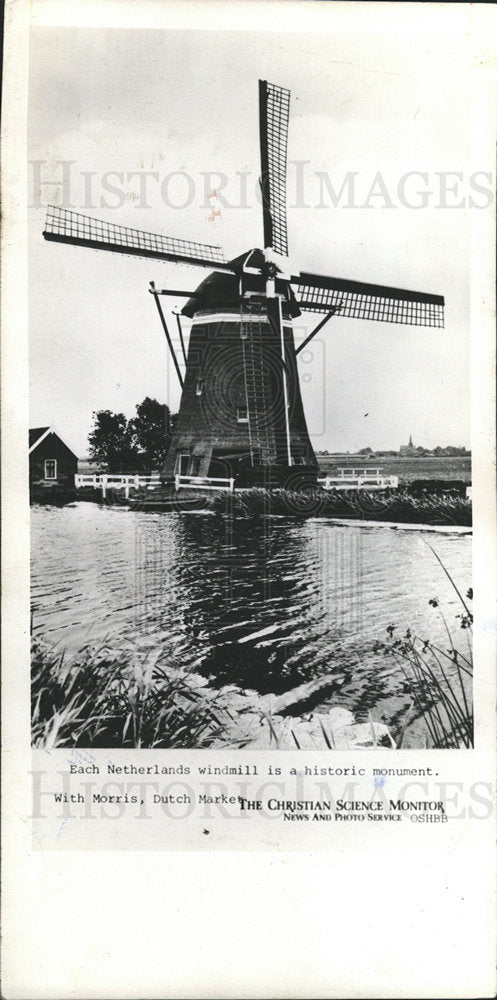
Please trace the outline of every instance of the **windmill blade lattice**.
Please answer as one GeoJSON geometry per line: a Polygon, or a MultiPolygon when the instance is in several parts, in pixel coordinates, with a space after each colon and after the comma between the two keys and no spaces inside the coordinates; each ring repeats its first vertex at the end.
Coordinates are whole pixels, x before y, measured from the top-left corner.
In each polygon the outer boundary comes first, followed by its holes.
{"type": "Polygon", "coordinates": [[[318,464],[306,422],[296,358],[335,313],[340,317],[440,328],[444,326],[444,300],[442,296],[304,272],[289,276],[289,265],[279,265],[270,252],[288,257],[286,182],[290,91],[265,81],[259,81],[259,114],[264,251],[253,247],[227,262],[220,247],[169,237],[94,219],[62,207],[49,208],[44,235],[46,240],[141,257],[205,267],[211,270],[198,287],[188,293],[149,284],[182,392],[179,413],[160,476],[174,492],[201,483],[200,488],[218,488],[221,483],[246,487],[285,487],[294,492],[317,484],[318,464]],[[180,366],[160,296],[189,297],[180,313],[191,320],[188,344],[184,343],[181,321],[177,318],[184,372],[180,366]],[[293,321],[301,311],[324,316],[296,349],[293,321]]]}
{"type": "Polygon", "coordinates": [[[290,97],[290,91],[261,80],[259,86],[260,138],[261,156],[261,184],[263,204],[264,248],[271,248],[283,255],[288,255],[287,221],[286,216],[286,188],[288,132],[290,97]]]}
{"type": "Polygon", "coordinates": [[[43,236],[48,240],[142,257],[158,259],[193,265],[230,269],[220,247],[155,234],[98,220],[73,211],[56,206],[49,206],[43,236]]]}
{"type": "Polygon", "coordinates": [[[297,302],[302,311],[324,313],[336,309],[339,316],[368,320],[442,328],[444,324],[444,297],[440,296],[402,289],[347,280],[302,272],[291,279],[297,302]]]}

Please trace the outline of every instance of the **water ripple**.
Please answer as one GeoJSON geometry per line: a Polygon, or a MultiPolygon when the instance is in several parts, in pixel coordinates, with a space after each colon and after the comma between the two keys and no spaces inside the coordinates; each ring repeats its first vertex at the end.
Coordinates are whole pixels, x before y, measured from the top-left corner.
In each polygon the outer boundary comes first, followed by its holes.
{"type": "MultiPolygon", "coordinates": [[[[455,632],[459,600],[424,539],[423,530],[399,531],[377,526],[371,530],[321,519],[309,521],[216,518],[200,514],[127,512],[80,502],[69,508],[32,507],[32,603],[34,632],[61,643],[72,653],[89,640],[127,640],[140,645],[160,645],[176,659],[204,673],[213,684],[233,683],[263,691],[281,691],[325,672],[336,678],[344,698],[356,703],[368,690],[373,698],[391,689],[392,663],[372,652],[374,640],[383,638],[389,624],[446,642],[440,615],[428,605],[429,598],[437,595],[455,632]]],[[[462,534],[429,534],[430,542],[464,594],[471,584],[471,537],[462,534]]]]}

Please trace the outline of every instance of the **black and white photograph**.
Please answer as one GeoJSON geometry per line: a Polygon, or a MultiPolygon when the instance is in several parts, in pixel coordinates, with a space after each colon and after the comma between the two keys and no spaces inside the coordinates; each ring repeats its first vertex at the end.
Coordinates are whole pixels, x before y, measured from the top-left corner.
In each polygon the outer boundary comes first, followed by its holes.
{"type": "Polygon", "coordinates": [[[2,117],[2,303],[3,995],[9,1000],[175,998],[466,998],[495,996],[495,595],[497,590],[495,472],[495,154],[497,94],[495,8],[484,4],[303,2],[298,0],[7,0],[2,117]]]}
{"type": "Polygon", "coordinates": [[[491,180],[472,163],[467,56],[458,39],[415,37],[409,49],[396,37],[293,35],[222,32],[40,27],[31,32],[29,75],[29,301],[32,692],[32,736],[34,747],[328,750],[466,748],[473,747],[472,482],[470,407],[470,218],[491,203],[491,180]]]}

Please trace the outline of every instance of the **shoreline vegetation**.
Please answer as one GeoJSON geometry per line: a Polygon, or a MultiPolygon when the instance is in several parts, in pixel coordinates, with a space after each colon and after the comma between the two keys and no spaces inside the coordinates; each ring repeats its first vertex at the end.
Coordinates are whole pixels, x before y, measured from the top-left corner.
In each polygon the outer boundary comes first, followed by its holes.
{"type": "Polygon", "coordinates": [[[460,610],[455,619],[466,638],[464,651],[455,643],[452,632],[437,597],[430,598],[428,604],[439,613],[444,627],[447,645],[443,646],[428,639],[422,639],[409,629],[401,636],[393,623],[386,628],[388,638],[386,642],[376,642],[375,652],[382,651],[385,656],[393,656],[400,668],[412,700],[402,728],[399,744],[402,748],[404,735],[413,715],[422,719],[428,733],[427,746],[437,749],[474,748],[473,675],[473,652],[472,643],[473,615],[470,607],[473,597],[472,587],[463,596],[436,552],[429,546],[449,581],[458,598],[460,610]]]}
{"type": "MultiPolygon", "coordinates": [[[[361,520],[404,524],[437,525],[472,527],[472,500],[455,491],[433,493],[425,492],[418,493],[403,489],[397,491],[369,492],[365,490],[327,491],[320,489],[295,490],[254,488],[237,490],[232,493],[185,490],[175,493],[160,487],[132,492],[128,501],[120,491],[109,489],[104,501],[99,490],[85,487],[59,499],[61,503],[80,501],[103,503],[108,506],[129,506],[133,511],[147,510],[167,513],[201,509],[216,514],[247,518],[265,516],[278,516],[296,518],[326,517],[353,520],[361,520]]],[[[58,502],[54,496],[51,502],[58,502]]],[[[44,502],[50,501],[47,495],[44,502]]]]}
{"type": "Polygon", "coordinates": [[[223,513],[232,512],[238,516],[250,516],[270,513],[274,515],[309,517],[321,516],[398,522],[403,523],[452,524],[460,526],[470,526],[472,522],[472,501],[457,494],[450,493],[418,495],[403,491],[368,492],[364,490],[344,491],[307,490],[303,491],[251,489],[236,491],[233,495],[216,494],[209,498],[207,509],[223,513]]]}
{"type": "MultiPolygon", "coordinates": [[[[176,662],[162,649],[141,651],[123,642],[84,647],[72,658],[35,637],[32,642],[32,743],[37,747],[168,749],[299,749],[338,750],[361,749],[467,748],[473,746],[472,678],[473,665],[471,645],[472,617],[468,602],[473,598],[471,590],[463,597],[442,565],[460,601],[461,611],[456,618],[467,639],[464,652],[457,648],[443,612],[439,609],[448,640],[448,647],[414,636],[409,629],[400,637],[394,624],[387,626],[388,641],[375,643],[372,653],[393,657],[398,665],[396,708],[388,719],[374,708],[356,718],[345,697],[338,696],[332,672],[279,694],[262,694],[230,685],[218,689],[209,687],[208,680],[176,662]]],[[[428,605],[439,608],[438,598],[430,598],[428,605]]]]}

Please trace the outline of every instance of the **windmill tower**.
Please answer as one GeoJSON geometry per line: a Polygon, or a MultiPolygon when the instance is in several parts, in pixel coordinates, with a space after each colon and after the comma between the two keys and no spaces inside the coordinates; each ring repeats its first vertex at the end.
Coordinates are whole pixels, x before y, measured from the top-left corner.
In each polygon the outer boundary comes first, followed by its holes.
{"type": "Polygon", "coordinates": [[[294,299],[276,280],[281,298],[274,296],[273,301],[267,296],[264,258],[261,250],[252,250],[231,263],[233,274],[214,274],[203,282],[181,311],[192,320],[181,403],[174,435],[166,460],[164,474],[170,478],[174,473],[216,477],[234,477],[239,484],[297,483],[310,476],[316,478],[317,464],[307,430],[300,391],[291,319],[300,313],[294,299]]]}
{"type": "Polygon", "coordinates": [[[252,249],[227,262],[220,248],[158,235],[105,223],[62,208],[49,208],[44,236],[46,240],[210,268],[210,274],[190,293],[151,287],[182,391],[179,415],[163,472],[165,480],[176,474],[197,477],[234,477],[241,486],[265,484],[294,486],[317,479],[317,464],[307,429],[300,391],[297,363],[298,354],[335,313],[345,317],[443,328],[444,299],[440,296],[302,272],[290,276],[274,262],[287,258],[286,183],[287,149],[290,97],[289,90],[259,80],[259,114],[264,250],[252,249]],[[187,350],[179,314],[177,318],[182,359],[178,360],[161,303],[162,295],[188,298],[181,315],[191,319],[191,331],[187,350]],[[303,312],[319,313],[323,317],[304,342],[295,348],[292,321],[303,312]]]}

